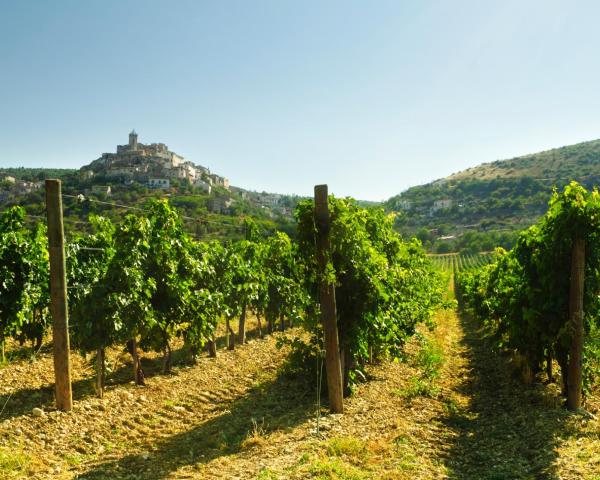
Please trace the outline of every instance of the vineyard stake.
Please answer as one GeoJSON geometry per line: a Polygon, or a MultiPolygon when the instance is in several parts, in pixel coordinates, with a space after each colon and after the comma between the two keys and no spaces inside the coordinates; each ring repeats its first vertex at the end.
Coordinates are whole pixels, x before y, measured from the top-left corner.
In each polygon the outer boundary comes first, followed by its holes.
{"type": "Polygon", "coordinates": [[[329,237],[330,221],[328,202],[328,185],[318,185],[314,187],[315,215],[315,223],[317,227],[317,234],[316,245],[318,265],[319,298],[320,302],[321,320],[323,326],[325,339],[325,355],[329,402],[331,411],[335,413],[343,413],[343,392],[339,343],[335,294],[335,288],[333,283],[327,281],[325,274],[329,255],[330,245],[329,237]]]}
{"type": "Polygon", "coordinates": [[[50,264],[50,287],[54,358],[56,407],[61,410],[66,411],[72,410],[72,397],[71,374],[69,351],[68,316],[66,272],[66,265],[64,249],[64,234],[61,189],[61,181],[52,179],[45,180],[47,220],[50,264]]]}
{"type": "Polygon", "coordinates": [[[573,242],[571,264],[571,281],[569,297],[569,325],[572,335],[567,380],[567,405],[570,410],[577,410],[581,408],[582,400],[582,360],[583,338],[583,311],[584,289],[585,261],[585,242],[582,238],[576,237],[573,242]]]}
{"type": "Polygon", "coordinates": [[[105,352],[104,348],[98,348],[96,355],[96,363],[97,371],[96,384],[97,396],[101,399],[103,398],[105,378],[104,379],[105,371],[105,352]]]}

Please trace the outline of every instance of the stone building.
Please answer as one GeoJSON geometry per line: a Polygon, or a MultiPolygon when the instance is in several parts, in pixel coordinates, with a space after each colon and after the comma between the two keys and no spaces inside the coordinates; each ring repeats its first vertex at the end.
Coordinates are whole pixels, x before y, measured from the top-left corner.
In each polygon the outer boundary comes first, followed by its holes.
{"type": "Polygon", "coordinates": [[[147,184],[150,179],[174,179],[187,181],[193,184],[197,179],[201,179],[208,183],[228,188],[229,180],[223,177],[212,174],[208,168],[197,165],[174,152],[170,151],[164,143],[143,144],[138,141],[138,135],[134,130],[129,134],[128,143],[123,145],[117,145],[116,153],[103,153],[101,157],[82,169],[82,178],[90,178],[96,174],[101,174],[109,178],[119,179],[128,184],[134,181],[147,184]]]}
{"type": "Polygon", "coordinates": [[[171,169],[180,165],[185,159],[173,152],[169,151],[168,147],[162,143],[154,143],[146,145],[138,142],[138,136],[134,129],[129,135],[129,140],[127,144],[123,145],[117,145],[117,153],[104,153],[100,159],[103,163],[108,174],[112,173],[116,175],[128,174],[133,175],[137,173],[146,173],[151,167],[171,169]]]}
{"type": "Polygon", "coordinates": [[[0,181],[8,183],[15,184],[16,183],[16,179],[15,177],[4,174],[0,174],[0,181]]]}
{"type": "Polygon", "coordinates": [[[148,180],[148,187],[154,189],[169,189],[170,187],[170,180],[165,178],[152,178],[148,180]]]}
{"type": "Polygon", "coordinates": [[[402,199],[398,199],[396,202],[396,207],[402,210],[403,210],[407,211],[412,209],[412,203],[410,200],[402,199]]]}
{"type": "Polygon", "coordinates": [[[215,185],[223,187],[227,189],[229,188],[229,181],[227,178],[214,174],[209,174],[208,177],[213,185],[215,185]]]}
{"type": "Polygon", "coordinates": [[[210,194],[212,189],[211,185],[207,182],[205,181],[200,178],[197,178],[193,183],[194,186],[207,193],[210,194]]]}
{"type": "Polygon", "coordinates": [[[448,209],[452,207],[453,203],[454,202],[450,199],[445,199],[441,200],[435,200],[433,205],[430,209],[430,214],[432,214],[438,211],[448,209]]]}
{"type": "Polygon", "coordinates": [[[93,185],[91,189],[91,193],[96,194],[98,194],[106,196],[110,196],[112,192],[111,187],[112,186],[106,185],[93,185]]]}
{"type": "Polygon", "coordinates": [[[233,202],[232,198],[220,196],[215,197],[210,199],[208,203],[208,208],[210,212],[222,214],[228,213],[233,202]]]}

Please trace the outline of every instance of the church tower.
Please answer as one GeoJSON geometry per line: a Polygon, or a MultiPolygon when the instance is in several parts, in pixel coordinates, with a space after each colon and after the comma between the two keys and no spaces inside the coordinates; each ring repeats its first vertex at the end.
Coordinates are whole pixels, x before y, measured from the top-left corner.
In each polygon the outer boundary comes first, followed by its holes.
{"type": "Polygon", "coordinates": [[[129,146],[131,150],[137,150],[138,142],[138,136],[134,129],[129,135],[129,146]]]}

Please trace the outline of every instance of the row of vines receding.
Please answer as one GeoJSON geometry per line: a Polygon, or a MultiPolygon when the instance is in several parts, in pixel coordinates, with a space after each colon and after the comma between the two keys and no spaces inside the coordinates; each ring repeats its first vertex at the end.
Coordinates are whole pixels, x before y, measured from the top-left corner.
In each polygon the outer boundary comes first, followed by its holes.
{"type": "Polygon", "coordinates": [[[600,372],[600,258],[600,196],[596,190],[590,192],[574,182],[561,191],[553,194],[547,213],[538,223],[520,234],[515,247],[508,252],[498,248],[494,262],[479,269],[462,271],[456,274],[456,291],[461,305],[481,321],[496,349],[515,352],[521,356],[533,375],[542,372],[545,366],[549,380],[553,378],[553,363],[557,361],[561,372],[563,395],[567,395],[569,380],[568,376],[574,330],[569,320],[569,301],[571,290],[571,264],[574,239],[579,238],[585,242],[585,256],[583,318],[584,332],[583,361],[583,380],[584,392],[589,392],[600,372]]]}
{"type": "MultiPolygon", "coordinates": [[[[306,369],[322,354],[322,330],[318,320],[319,306],[316,269],[313,202],[307,201],[298,206],[298,240],[294,241],[282,232],[264,238],[250,219],[245,222],[246,239],[238,242],[197,241],[185,231],[180,214],[165,201],[152,201],[143,213],[127,214],[118,224],[100,216],[91,216],[88,233],[72,235],[66,247],[69,318],[69,330],[72,348],[97,360],[100,395],[105,377],[105,349],[121,347],[131,354],[137,384],[145,383],[140,357],[142,351],[155,351],[163,355],[163,372],[171,370],[173,344],[176,339],[183,344],[192,360],[208,345],[209,354],[216,355],[216,327],[221,323],[227,333],[228,348],[245,341],[246,318],[251,311],[256,316],[259,333],[272,332],[287,319],[310,333],[308,342],[292,341],[293,345],[307,353],[306,369]],[[235,318],[239,330],[234,332],[231,324],[235,318]]],[[[338,322],[344,366],[346,391],[364,375],[364,362],[386,355],[400,356],[405,341],[414,333],[417,322],[428,322],[442,301],[443,283],[417,241],[405,242],[392,230],[392,221],[380,210],[359,208],[354,201],[330,198],[332,225],[328,273],[335,283],[338,303],[338,322]]],[[[30,225],[21,207],[14,207],[0,215],[0,343],[9,338],[32,342],[33,348],[39,349],[50,323],[47,237],[43,224],[30,225]]]]}

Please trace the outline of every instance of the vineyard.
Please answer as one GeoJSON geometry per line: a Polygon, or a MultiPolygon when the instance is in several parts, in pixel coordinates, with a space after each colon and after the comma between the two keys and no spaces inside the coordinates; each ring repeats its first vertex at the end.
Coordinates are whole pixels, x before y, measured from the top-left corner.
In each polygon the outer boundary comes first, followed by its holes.
{"type": "MultiPolygon", "coordinates": [[[[316,262],[314,209],[311,201],[299,204],[298,211],[300,241],[295,243],[283,232],[261,240],[258,228],[250,218],[245,222],[246,240],[226,244],[196,241],[184,230],[181,216],[165,201],[152,201],[143,214],[128,214],[117,224],[98,216],[90,216],[91,233],[76,236],[66,247],[66,274],[68,287],[71,344],[84,355],[96,354],[98,396],[103,394],[105,373],[105,348],[124,344],[133,359],[135,384],[145,384],[138,348],[163,354],[163,374],[171,373],[172,340],[181,339],[192,361],[206,344],[212,356],[216,355],[214,333],[219,322],[225,322],[227,349],[246,342],[245,318],[251,311],[259,321],[259,334],[264,334],[261,319],[265,319],[267,332],[274,332],[276,323],[302,324],[312,336],[310,355],[318,357],[322,348],[321,326],[318,320],[318,279],[316,262]],[[238,332],[233,332],[230,322],[239,318],[238,332]]],[[[361,209],[351,201],[330,198],[332,243],[326,270],[331,283],[339,283],[337,303],[343,321],[339,322],[339,342],[343,357],[344,391],[349,393],[368,351],[397,355],[418,322],[427,322],[441,301],[442,286],[419,244],[401,241],[382,211],[361,209]]],[[[39,350],[49,323],[48,256],[43,225],[27,228],[24,211],[15,206],[0,217],[2,304],[0,310],[0,343],[11,337],[22,342],[31,341],[33,350],[39,350]]]]}
{"type": "Polygon", "coordinates": [[[450,254],[438,254],[430,256],[433,264],[442,271],[456,273],[464,271],[475,270],[480,268],[488,264],[493,260],[494,256],[492,252],[484,252],[476,254],[460,254],[456,253],[450,254]]]}
{"type": "Polygon", "coordinates": [[[0,478],[142,478],[374,479],[379,478],[545,478],[600,478],[597,411],[600,347],[597,308],[597,196],[574,184],[554,196],[545,219],[522,234],[514,251],[427,255],[418,241],[400,238],[383,210],[359,207],[353,200],[325,196],[326,220],[320,218],[316,201],[306,200],[297,205],[297,236],[262,231],[250,218],[244,220],[244,240],[219,242],[188,233],[180,213],[165,200],[155,200],[136,210],[125,210],[119,222],[92,214],[81,233],[69,232],[64,247],[72,407],[61,406],[51,366],[57,374],[53,287],[47,227],[17,206],[0,215],[0,337],[3,355],[0,377],[0,478]],[[576,233],[587,244],[582,324],[582,392],[576,415],[569,415],[561,404],[573,385],[573,343],[569,267],[576,233]],[[331,351],[331,326],[335,334],[335,352],[331,351]],[[566,275],[552,275],[557,264],[566,275]],[[516,367],[523,379],[510,375],[516,367]],[[459,310],[452,299],[455,286],[459,310]],[[338,410],[334,395],[341,394],[338,410]],[[542,383],[543,365],[548,378],[542,383]]]}
{"type": "Polygon", "coordinates": [[[545,367],[548,381],[554,381],[554,362],[559,363],[562,392],[571,408],[580,409],[582,402],[582,393],[590,392],[600,373],[600,325],[598,321],[600,278],[600,252],[598,248],[600,229],[600,198],[596,190],[589,192],[573,181],[562,193],[554,192],[548,211],[539,223],[521,233],[514,249],[509,252],[499,250],[495,262],[481,269],[457,274],[458,295],[465,307],[481,321],[498,349],[517,352],[523,360],[524,368],[534,376],[545,367]]]}

